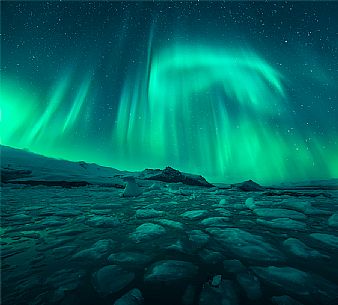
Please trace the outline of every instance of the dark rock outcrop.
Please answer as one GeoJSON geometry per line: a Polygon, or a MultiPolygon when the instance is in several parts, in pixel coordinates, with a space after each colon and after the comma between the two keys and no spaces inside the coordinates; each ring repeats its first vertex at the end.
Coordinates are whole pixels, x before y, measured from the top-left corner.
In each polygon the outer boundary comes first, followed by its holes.
{"type": "Polygon", "coordinates": [[[143,176],[145,180],[154,180],[171,183],[178,183],[180,182],[187,185],[197,186],[212,187],[214,186],[208,182],[207,182],[205,178],[199,175],[186,174],[174,169],[170,167],[167,167],[163,170],[154,170],[148,169],[144,171],[143,171],[141,176],[143,176]]]}
{"type": "Polygon", "coordinates": [[[278,190],[274,190],[272,191],[267,191],[263,193],[263,195],[268,196],[288,196],[299,197],[303,196],[310,197],[314,197],[323,196],[328,198],[332,198],[332,195],[328,193],[322,192],[305,192],[287,191],[278,190]]]}
{"type": "Polygon", "coordinates": [[[81,187],[91,185],[91,183],[84,181],[57,181],[39,180],[14,180],[9,182],[13,184],[18,184],[34,186],[40,185],[47,186],[59,186],[64,188],[81,187]]]}
{"type": "Polygon", "coordinates": [[[23,178],[26,178],[31,176],[32,172],[31,170],[19,169],[6,168],[2,168],[1,171],[1,181],[4,183],[6,183],[12,180],[23,178]]]}
{"type": "Polygon", "coordinates": [[[248,192],[263,191],[266,189],[257,183],[251,180],[249,180],[241,183],[233,184],[232,183],[231,187],[234,187],[242,191],[248,192]]]}

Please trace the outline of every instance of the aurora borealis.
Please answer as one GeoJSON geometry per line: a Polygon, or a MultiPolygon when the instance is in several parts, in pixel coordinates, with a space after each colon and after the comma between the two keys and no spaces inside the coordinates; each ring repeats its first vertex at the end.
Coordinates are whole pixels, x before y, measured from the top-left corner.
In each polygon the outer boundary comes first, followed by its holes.
{"type": "Polygon", "coordinates": [[[82,160],[125,170],[138,170],[171,166],[183,171],[201,174],[211,181],[234,182],[251,179],[266,183],[338,178],[338,122],[337,118],[338,76],[338,2],[296,2],[286,3],[242,2],[82,2],[2,2],[1,87],[1,143],[7,145],[54,157],[77,161],[82,160]]]}

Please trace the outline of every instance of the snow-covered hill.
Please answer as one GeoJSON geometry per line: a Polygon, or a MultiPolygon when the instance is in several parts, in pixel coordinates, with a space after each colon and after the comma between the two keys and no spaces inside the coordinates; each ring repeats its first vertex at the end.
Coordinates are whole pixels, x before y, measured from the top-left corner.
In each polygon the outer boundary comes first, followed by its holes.
{"type": "Polygon", "coordinates": [[[7,180],[18,180],[22,181],[26,180],[43,181],[85,181],[91,183],[114,183],[120,180],[119,176],[127,174],[127,172],[123,172],[112,168],[100,166],[96,164],[91,164],[84,162],[74,162],[58,159],[50,158],[24,150],[16,149],[6,146],[1,146],[1,165],[2,181],[7,180]]]}
{"type": "MultiPolygon", "coordinates": [[[[229,184],[211,184],[201,176],[180,172],[169,167],[162,169],[147,169],[141,172],[136,172],[120,171],[113,168],[101,166],[94,163],[87,163],[83,161],[75,162],[59,159],[50,158],[24,150],[12,148],[7,146],[0,146],[1,152],[1,177],[2,182],[16,181],[17,182],[29,181],[62,182],[83,183],[77,186],[79,186],[85,183],[96,184],[109,184],[119,186],[125,185],[124,177],[128,176],[133,176],[137,179],[142,181],[141,184],[147,184],[147,180],[156,180],[165,183],[181,183],[189,185],[210,187],[215,186],[222,188],[230,188],[229,184]]],[[[272,186],[273,189],[338,189],[338,179],[307,181],[292,183],[286,183],[272,186]]]]}
{"type": "Polygon", "coordinates": [[[27,151],[13,148],[6,146],[1,146],[1,174],[2,182],[23,183],[34,185],[38,184],[68,186],[83,186],[89,184],[106,184],[118,187],[124,187],[126,177],[131,176],[135,177],[142,185],[152,184],[151,180],[155,180],[164,183],[181,183],[194,186],[198,186],[213,187],[202,176],[194,175],[178,171],[168,167],[163,170],[147,170],[140,172],[136,172],[120,171],[113,168],[100,166],[94,163],[87,163],[83,161],[75,162],[59,159],[50,158],[27,151]]]}

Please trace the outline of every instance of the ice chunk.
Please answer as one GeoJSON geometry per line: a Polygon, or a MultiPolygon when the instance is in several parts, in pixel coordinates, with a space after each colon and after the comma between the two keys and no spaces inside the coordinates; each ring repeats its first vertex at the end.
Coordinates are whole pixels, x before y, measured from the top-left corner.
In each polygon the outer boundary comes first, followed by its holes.
{"type": "Polygon", "coordinates": [[[227,217],[209,217],[211,218],[207,218],[201,221],[201,224],[205,226],[214,227],[218,227],[229,226],[229,218],[227,217]]]}
{"type": "Polygon", "coordinates": [[[71,217],[77,216],[83,213],[78,209],[69,207],[68,208],[55,212],[55,216],[66,217],[66,218],[71,217]]]}
{"type": "Polygon", "coordinates": [[[222,208],[216,208],[215,211],[216,211],[221,215],[226,217],[230,217],[232,214],[229,210],[222,208]]]}
{"type": "Polygon", "coordinates": [[[166,226],[176,229],[183,229],[183,224],[177,221],[175,221],[167,219],[157,219],[153,220],[153,221],[165,226],[166,226]]]}
{"type": "Polygon", "coordinates": [[[302,212],[304,212],[306,209],[311,208],[311,203],[306,201],[300,201],[292,199],[288,198],[290,199],[284,199],[280,204],[284,207],[296,210],[302,212]]]}
{"type": "Polygon", "coordinates": [[[205,264],[214,265],[220,263],[223,259],[224,258],[222,254],[222,253],[214,251],[208,249],[204,249],[200,251],[198,255],[205,264]]]}
{"type": "Polygon", "coordinates": [[[119,226],[121,224],[118,218],[114,217],[104,216],[92,216],[94,217],[90,217],[86,222],[87,225],[92,227],[101,228],[110,228],[119,226]]]}
{"type": "Polygon", "coordinates": [[[135,232],[131,234],[131,238],[136,242],[140,242],[152,239],[153,238],[158,237],[162,235],[166,232],[165,228],[160,225],[156,224],[149,223],[145,223],[136,228],[135,232]]]}
{"type": "Polygon", "coordinates": [[[298,295],[309,295],[311,288],[311,279],[309,275],[305,272],[291,267],[280,267],[271,266],[267,267],[252,267],[252,270],[261,278],[272,285],[283,289],[288,292],[294,293],[298,295]]]}
{"type": "Polygon", "coordinates": [[[111,254],[108,258],[108,262],[112,264],[116,264],[128,266],[128,267],[132,266],[139,267],[143,267],[150,262],[152,258],[149,256],[142,253],[134,252],[118,252],[111,254]]]}
{"type": "Polygon", "coordinates": [[[194,278],[197,274],[198,268],[190,262],[174,260],[165,260],[154,263],[150,268],[144,278],[145,282],[151,282],[156,283],[160,282],[173,283],[177,282],[186,281],[194,278]]]}
{"type": "Polygon", "coordinates": [[[114,305],[139,305],[143,304],[144,299],[142,295],[140,290],[135,288],[130,291],[117,300],[115,301],[114,305]]]}
{"type": "Polygon", "coordinates": [[[180,215],[184,218],[191,220],[201,219],[208,211],[204,210],[191,210],[193,211],[188,211],[180,215]]]}
{"type": "Polygon", "coordinates": [[[304,231],[306,228],[306,224],[302,222],[286,218],[278,218],[270,220],[257,219],[257,223],[273,228],[287,230],[293,230],[304,231]]]}
{"type": "Polygon", "coordinates": [[[200,230],[192,230],[192,231],[188,233],[189,237],[189,240],[195,245],[199,248],[204,246],[205,245],[206,245],[209,240],[209,235],[200,230]]]}
{"type": "Polygon", "coordinates": [[[215,277],[214,275],[212,279],[211,286],[217,287],[218,286],[219,286],[222,280],[222,275],[215,275],[215,277]]]}
{"type": "Polygon", "coordinates": [[[287,238],[283,243],[284,247],[291,253],[296,256],[307,259],[308,258],[328,258],[328,256],[322,254],[316,250],[309,247],[299,240],[295,238],[287,238]]]}
{"type": "Polygon", "coordinates": [[[337,248],[338,250],[338,237],[334,235],[322,233],[313,233],[309,235],[311,236],[311,237],[330,247],[337,248]]]}
{"type": "Polygon", "coordinates": [[[48,217],[40,224],[46,227],[56,227],[65,225],[67,223],[65,219],[61,217],[57,217],[51,216],[53,217],[48,217]]]}
{"type": "Polygon", "coordinates": [[[185,245],[181,240],[177,240],[176,242],[166,247],[166,249],[171,250],[182,253],[188,253],[187,250],[187,249],[185,245]]]}
{"type": "Polygon", "coordinates": [[[125,179],[127,182],[127,184],[124,191],[122,195],[124,197],[135,197],[141,195],[142,191],[141,189],[136,182],[134,177],[126,177],[125,179]]]}
{"type": "Polygon", "coordinates": [[[156,183],[152,184],[149,188],[149,190],[161,190],[161,186],[159,184],[156,183]]]}
{"type": "Polygon", "coordinates": [[[116,265],[107,265],[97,271],[93,274],[92,279],[93,285],[95,289],[102,298],[110,294],[115,293],[121,290],[129,285],[133,280],[135,276],[134,273],[124,270],[120,267],[116,265]]]}
{"type": "Polygon", "coordinates": [[[14,224],[17,225],[29,223],[32,221],[32,217],[31,217],[28,215],[21,213],[8,217],[8,221],[9,219],[12,223],[14,226],[14,224]]]}
{"type": "Polygon", "coordinates": [[[85,271],[81,270],[67,269],[63,269],[56,272],[46,279],[45,284],[50,285],[56,289],[50,299],[51,303],[59,303],[65,296],[67,292],[77,289],[81,283],[81,282],[85,275],[85,271]]]}
{"type": "Polygon", "coordinates": [[[261,236],[252,234],[246,231],[242,230],[238,228],[208,228],[207,231],[226,249],[228,249],[240,257],[253,260],[262,261],[280,261],[284,259],[283,254],[264,240],[261,236]]]}
{"type": "Polygon", "coordinates": [[[286,209],[274,208],[255,208],[253,212],[258,216],[262,217],[271,218],[288,218],[298,220],[302,220],[307,219],[305,215],[299,212],[291,210],[286,209]]]}
{"type": "Polygon", "coordinates": [[[252,210],[256,208],[256,206],[254,202],[254,199],[250,197],[246,199],[245,204],[246,207],[252,210]]]}
{"type": "Polygon", "coordinates": [[[136,218],[140,219],[149,218],[159,217],[164,215],[165,213],[163,211],[159,211],[151,208],[146,208],[148,209],[140,209],[136,211],[136,218]]]}
{"type": "Polygon", "coordinates": [[[269,285],[275,286],[285,292],[300,296],[309,297],[313,300],[314,304],[328,304],[338,297],[337,286],[334,284],[319,276],[309,273],[300,270],[292,267],[280,267],[271,266],[267,267],[252,267],[251,269],[263,280],[269,285]]]}
{"type": "Polygon", "coordinates": [[[330,215],[333,213],[330,211],[324,210],[317,208],[313,207],[309,207],[303,212],[307,215],[330,215]]]}
{"type": "Polygon", "coordinates": [[[328,222],[329,226],[338,228],[338,213],[333,214],[330,218],[329,216],[328,222]]]}
{"type": "Polygon", "coordinates": [[[223,198],[224,199],[222,199],[219,201],[219,205],[228,205],[227,201],[225,201],[227,200],[223,198]]]}
{"type": "Polygon", "coordinates": [[[89,248],[81,251],[77,253],[73,256],[73,259],[82,259],[86,261],[91,260],[95,261],[100,259],[107,254],[108,251],[112,249],[114,242],[110,239],[103,239],[105,240],[100,240],[93,245],[89,248]]]}

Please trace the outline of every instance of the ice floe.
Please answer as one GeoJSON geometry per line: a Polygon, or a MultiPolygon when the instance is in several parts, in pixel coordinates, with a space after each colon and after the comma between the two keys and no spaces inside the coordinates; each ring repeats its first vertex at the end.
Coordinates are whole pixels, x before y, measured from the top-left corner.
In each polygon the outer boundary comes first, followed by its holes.
{"type": "Polygon", "coordinates": [[[332,247],[338,249],[338,238],[336,235],[321,233],[313,233],[309,235],[316,240],[330,247],[332,247]]]}
{"type": "Polygon", "coordinates": [[[110,239],[106,239],[104,240],[100,240],[90,247],[90,248],[82,250],[73,255],[73,259],[78,259],[86,261],[95,261],[100,259],[106,255],[113,247],[114,246],[114,242],[110,239]]]}
{"type": "Polygon", "coordinates": [[[150,208],[152,209],[147,208],[149,209],[140,209],[136,211],[136,218],[140,219],[151,218],[159,217],[164,215],[165,213],[162,211],[157,210],[150,208]]]}
{"type": "Polygon", "coordinates": [[[189,232],[188,231],[189,241],[190,241],[198,248],[202,247],[207,244],[207,243],[209,240],[209,235],[200,230],[193,230],[189,232]]]}
{"type": "Polygon", "coordinates": [[[288,230],[293,230],[304,231],[306,228],[306,223],[295,220],[286,218],[277,218],[271,220],[257,219],[257,223],[265,226],[277,229],[288,230]]]}
{"type": "Polygon", "coordinates": [[[115,301],[114,305],[142,305],[144,300],[144,299],[140,290],[135,288],[130,291],[122,296],[122,297],[115,301]]]}
{"type": "Polygon", "coordinates": [[[332,227],[338,228],[338,213],[337,213],[333,214],[333,215],[329,217],[328,221],[328,225],[332,227]]]}
{"type": "Polygon", "coordinates": [[[306,216],[303,214],[299,212],[291,210],[286,209],[274,208],[255,208],[253,211],[257,216],[269,218],[288,218],[298,220],[305,220],[306,216]]]}
{"type": "Polygon", "coordinates": [[[184,225],[180,222],[167,219],[154,219],[153,221],[160,224],[164,226],[166,226],[176,229],[178,229],[182,230],[184,227],[184,225]]]}
{"type": "Polygon", "coordinates": [[[328,258],[328,256],[322,254],[318,251],[309,247],[299,240],[295,238],[287,238],[283,243],[284,247],[292,254],[298,257],[307,259],[310,258],[328,258]]]}
{"type": "Polygon", "coordinates": [[[194,278],[197,274],[198,269],[195,265],[190,262],[174,260],[162,260],[164,261],[159,261],[153,264],[149,269],[144,278],[145,282],[154,282],[156,283],[160,282],[173,283],[190,280],[194,278]]]}
{"type": "Polygon", "coordinates": [[[108,295],[119,291],[128,286],[134,278],[135,274],[131,272],[124,270],[119,266],[115,265],[108,265],[103,267],[94,273],[92,277],[92,282],[95,289],[99,295],[103,297],[108,295]]]}
{"type": "Polygon", "coordinates": [[[252,267],[251,269],[263,280],[268,284],[278,288],[282,291],[307,298],[313,298],[313,300],[318,302],[328,304],[338,297],[338,286],[320,277],[292,267],[282,267],[270,266],[268,267],[252,267]]]}
{"type": "Polygon", "coordinates": [[[108,256],[108,262],[112,264],[116,264],[124,266],[128,266],[137,267],[141,268],[148,264],[152,259],[152,257],[148,255],[142,254],[144,253],[134,252],[116,252],[118,253],[113,253],[108,256]]]}
{"type": "Polygon", "coordinates": [[[238,256],[242,258],[261,261],[280,261],[284,259],[284,257],[282,253],[274,247],[264,240],[262,236],[252,234],[244,230],[237,228],[208,228],[207,231],[209,233],[226,249],[228,249],[238,256]]]}
{"type": "Polygon", "coordinates": [[[218,227],[229,226],[229,218],[227,217],[209,217],[211,218],[207,218],[201,221],[201,225],[211,227],[218,227]]]}
{"type": "Polygon", "coordinates": [[[201,219],[202,217],[208,213],[208,211],[204,210],[193,210],[191,211],[187,211],[180,215],[183,217],[183,218],[191,220],[201,219]]]}
{"type": "Polygon", "coordinates": [[[89,218],[88,218],[86,222],[87,225],[92,227],[103,228],[111,228],[119,226],[121,222],[120,221],[118,218],[111,216],[112,217],[106,216],[93,216],[89,218]]]}
{"type": "Polygon", "coordinates": [[[140,242],[152,239],[153,238],[158,237],[166,233],[166,231],[164,227],[160,225],[151,223],[144,223],[136,228],[135,232],[131,234],[131,238],[136,242],[140,242]]]}

